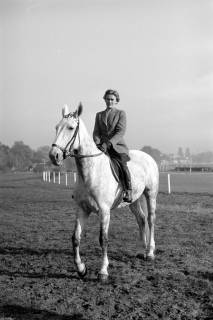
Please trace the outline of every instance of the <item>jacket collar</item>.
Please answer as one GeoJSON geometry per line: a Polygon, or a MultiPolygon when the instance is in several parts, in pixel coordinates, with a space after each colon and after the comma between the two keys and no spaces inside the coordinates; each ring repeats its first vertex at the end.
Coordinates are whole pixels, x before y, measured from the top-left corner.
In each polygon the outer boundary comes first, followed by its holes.
{"type": "MultiPolygon", "coordinates": [[[[104,124],[107,126],[107,111],[106,113],[107,109],[107,108],[101,112],[101,118],[104,124]]],[[[114,114],[118,109],[114,107],[109,109],[111,110],[108,112],[110,112],[110,116],[114,114]]]]}

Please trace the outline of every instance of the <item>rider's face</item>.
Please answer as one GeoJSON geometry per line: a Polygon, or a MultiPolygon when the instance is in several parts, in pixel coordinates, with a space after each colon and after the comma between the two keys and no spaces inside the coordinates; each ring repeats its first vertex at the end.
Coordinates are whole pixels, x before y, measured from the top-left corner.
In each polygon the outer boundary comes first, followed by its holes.
{"type": "Polygon", "coordinates": [[[108,94],[105,98],[105,102],[107,107],[110,108],[112,108],[116,103],[117,105],[116,97],[112,94],[108,94]]]}

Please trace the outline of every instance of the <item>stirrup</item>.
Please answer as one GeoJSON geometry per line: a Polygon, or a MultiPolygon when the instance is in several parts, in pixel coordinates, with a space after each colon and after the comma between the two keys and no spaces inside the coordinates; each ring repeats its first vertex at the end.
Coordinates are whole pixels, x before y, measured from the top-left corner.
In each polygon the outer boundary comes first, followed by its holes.
{"type": "Polygon", "coordinates": [[[124,192],[123,201],[126,202],[131,203],[132,201],[132,190],[125,190],[124,192]]]}

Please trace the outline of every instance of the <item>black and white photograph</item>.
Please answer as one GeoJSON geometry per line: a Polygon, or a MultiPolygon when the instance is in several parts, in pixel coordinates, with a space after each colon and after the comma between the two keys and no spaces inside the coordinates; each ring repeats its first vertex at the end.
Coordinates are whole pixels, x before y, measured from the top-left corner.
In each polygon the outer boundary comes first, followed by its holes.
{"type": "Polygon", "coordinates": [[[0,0],[0,320],[213,320],[213,63],[213,0],[0,0]]]}

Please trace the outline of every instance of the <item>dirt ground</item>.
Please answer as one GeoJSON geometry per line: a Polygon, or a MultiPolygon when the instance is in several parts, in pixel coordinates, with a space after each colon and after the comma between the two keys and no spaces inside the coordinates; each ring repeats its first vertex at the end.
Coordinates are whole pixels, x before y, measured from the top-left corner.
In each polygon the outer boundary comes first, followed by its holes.
{"type": "Polygon", "coordinates": [[[74,267],[72,253],[71,239],[74,221],[75,206],[71,198],[72,190],[52,183],[45,183],[35,175],[6,174],[0,176],[0,320],[93,320],[118,319],[135,320],[140,319],[148,320],[161,319],[165,320],[206,319],[213,319],[213,203],[213,194],[174,193],[169,195],[165,193],[159,193],[155,236],[156,244],[156,260],[151,263],[135,257],[138,229],[134,218],[128,209],[113,211],[111,217],[108,252],[110,263],[109,270],[110,276],[107,284],[98,283],[97,276],[101,261],[101,252],[98,241],[99,233],[99,222],[96,215],[91,215],[81,245],[82,256],[88,267],[88,274],[84,280],[79,279],[74,267]]]}

